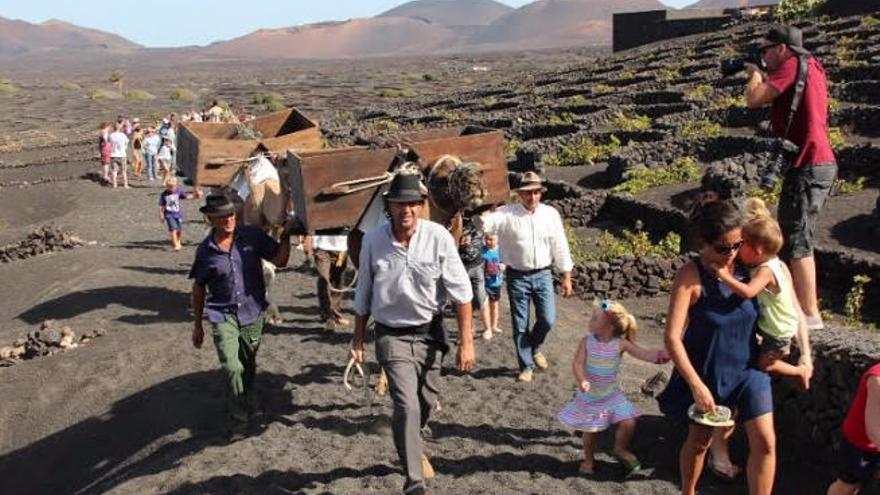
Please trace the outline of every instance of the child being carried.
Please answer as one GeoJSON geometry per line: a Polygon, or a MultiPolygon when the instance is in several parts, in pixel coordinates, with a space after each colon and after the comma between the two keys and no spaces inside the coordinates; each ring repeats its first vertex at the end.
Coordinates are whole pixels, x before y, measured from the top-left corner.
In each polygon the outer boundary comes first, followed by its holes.
{"type": "Polygon", "coordinates": [[[734,293],[745,298],[757,298],[759,309],[758,329],[762,338],[761,353],[758,364],[761,369],[771,373],[798,378],[804,389],[808,388],[812,372],[812,363],[806,324],[794,291],[791,275],[787,267],[777,256],[784,242],[779,224],[773,219],[764,202],[757,198],[750,198],[746,205],[748,220],[743,230],[743,239],[739,254],[740,260],[751,268],[751,280],[747,283],[737,280],[726,267],[717,269],[717,275],[734,293]],[[801,349],[801,364],[796,366],[786,362],[782,359],[790,354],[791,339],[797,334],[801,349]]]}

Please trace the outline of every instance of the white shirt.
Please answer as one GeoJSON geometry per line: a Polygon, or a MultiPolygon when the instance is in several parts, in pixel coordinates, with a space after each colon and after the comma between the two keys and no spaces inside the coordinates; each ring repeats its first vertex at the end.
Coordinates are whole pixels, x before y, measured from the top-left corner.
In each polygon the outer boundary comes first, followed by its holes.
{"type": "Polygon", "coordinates": [[[172,158],[171,149],[170,145],[163,144],[159,150],[157,157],[160,160],[165,160],[170,161],[172,158]]]}
{"type": "Polygon", "coordinates": [[[109,139],[111,146],[111,158],[127,158],[127,148],[129,143],[129,139],[125,133],[117,131],[110,134],[109,139]]]}
{"type": "Polygon", "coordinates": [[[339,252],[347,251],[347,236],[343,235],[315,235],[313,238],[313,248],[322,250],[324,251],[339,252]]]}
{"type": "Polygon", "coordinates": [[[247,170],[248,177],[241,173],[236,174],[234,179],[230,186],[237,191],[240,197],[246,200],[250,194],[250,188],[249,184],[257,185],[268,180],[274,180],[280,183],[280,178],[277,170],[273,164],[266,157],[260,156],[252,161],[247,170]]]}
{"type": "Polygon", "coordinates": [[[527,271],[549,267],[552,263],[559,272],[571,272],[573,264],[560,215],[553,207],[539,203],[534,212],[530,213],[520,202],[501,207],[497,210],[482,217],[484,232],[498,235],[500,248],[502,255],[502,263],[515,270],[527,271]]]}
{"type": "Polygon", "coordinates": [[[154,155],[158,153],[159,148],[161,144],[161,138],[156,134],[151,134],[144,139],[144,146],[147,153],[154,155]]]}
{"type": "Polygon", "coordinates": [[[375,321],[393,328],[411,327],[427,324],[440,312],[446,296],[458,305],[470,302],[473,296],[470,280],[457,252],[454,240],[450,233],[440,225],[426,220],[418,220],[416,231],[406,248],[394,239],[390,224],[383,225],[367,233],[362,242],[360,257],[360,269],[354,304],[355,313],[362,316],[371,315],[375,321]]]}

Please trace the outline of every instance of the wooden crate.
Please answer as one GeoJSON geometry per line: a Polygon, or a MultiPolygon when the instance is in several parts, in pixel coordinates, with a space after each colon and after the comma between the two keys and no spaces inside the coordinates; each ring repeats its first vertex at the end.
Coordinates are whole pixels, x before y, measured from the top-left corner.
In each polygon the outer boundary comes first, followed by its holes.
{"type": "Polygon", "coordinates": [[[288,150],[287,161],[288,171],[290,175],[291,194],[295,213],[302,223],[306,232],[313,233],[317,231],[340,230],[354,227],[377,190],[376,186],[345,195],[321,195],[322,190],[334,184],[359,178],[379,176],[389,170],[393,163],[396,153],[396,149],[388,148],[375,150],[364,147],[353,147],[331,150],[295,152],[288,150]]]}
{"type": "Polygon", "coordinates": [[[293,107],[286,110],[258,117],[248,123],[264,137],[257,140],[235,139],[237,132],[235,124],[190,122],[182,123],[178,128],[177,151],[177,166],[192,182],[195,187],[210,186],[218,187],[228,185],[240,167],[241,163],[223,163],[247,158],[258,148],[278,153],[282,155],[289,149],[303,150],[322,148],[321,135],[317,124],[293,107]]]}
{"type": "MultiPolygon", "coordinates": [[[[353,147],[334,150],[288,152],[287,158],[294,209],[306,231],[343,230],[355,226],[379,188],[373,187],[346,195],[331,195],[321,194],[322,190],[336,183],[364,178],[380,176],[392,167],[396,153],[396,148],[371,149],[363,147],[353,147]]],[[[509,195],[504,139],[502,132],[486,128],[469,126],[465,127],[429,130],[402,134],[398,137],[398,142],[408,147],[418,155],[421,164],[427,169],[440,157],[447,154],[456,155],[466,162],[479,162],[488,191],[487,203],[502,203],[508,201],[509,195]]]]}

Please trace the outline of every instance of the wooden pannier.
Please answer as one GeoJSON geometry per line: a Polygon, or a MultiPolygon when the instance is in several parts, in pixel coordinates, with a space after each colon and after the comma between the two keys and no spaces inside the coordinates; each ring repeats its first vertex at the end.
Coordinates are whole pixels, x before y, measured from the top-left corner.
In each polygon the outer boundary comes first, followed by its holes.
{"type": "Polygon", "coordinates": [[[301,150],[318,149],[322,147],[320,129],[316,123],[294,108],[257,117],[246,124],[261,134],[262,138],[249,140],[236,138],[238,132],[236,124],[187,122],[178,126],[177,153],[177,166],[193,184],[197,189],[206,186],[221,187],[229,184],[241,165],[238,161],[247,159],[257,148],[283,154],[289,149],[301,150]]]}
{"type": "MultiPolygon", "coordinates": [[[[363,183],[366,187],[356,183],[360,180],[379,180],[393,165],[397,152],[395,148],[370,149],[364,146],[331,150],[301,152],[289,151],[287,155],[287,165],[290,176],[291,194],[296,215],[307,232],[345,230],[354,227],[381,186],[369,187],[369,181],[363,183]],[[346,194],[327,194],[331,186],[353,182],[351,188],[356,191],[346,194]]],[[[435,129],[401,134],[393,140],[417,154],[421,165],[427,170],[443,155],[454,155],[466,162],[478,162],[489,194],[485,203],[504,203],[509,196],[504,139],[503,133],[494,129],[472,126],[453,128],[435,129]]]]}

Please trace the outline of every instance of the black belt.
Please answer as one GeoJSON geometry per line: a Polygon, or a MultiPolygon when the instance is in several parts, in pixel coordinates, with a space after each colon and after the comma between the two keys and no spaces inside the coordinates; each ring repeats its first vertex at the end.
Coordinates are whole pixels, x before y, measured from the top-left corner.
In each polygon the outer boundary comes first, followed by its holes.
{"type": "Polygon", "coordinates": [[[519,270],[508,266],[506,269],[511,272],[522,275],[529,275],[537,273],[546,270],[550,269],[550,266],[546,266],[541,268],[530,270],[519,270]]]}
{"type": "MultiPolygon", "coordinates": [[[[431,325],[435,322],[433,321],[421,325],[402,327],[392,327],[381,323],[377,321],[375,324],[377,332],[382,332],[394,335],[425,335],[430,333],[431,325]]],[[[440,319],[442,320],[442,315],[440,315],[440,319]]],[[[437,318],[435,315],[435,321],[437,318]]]]}

